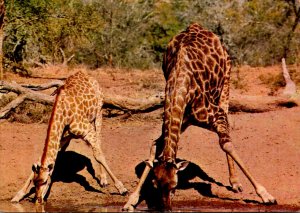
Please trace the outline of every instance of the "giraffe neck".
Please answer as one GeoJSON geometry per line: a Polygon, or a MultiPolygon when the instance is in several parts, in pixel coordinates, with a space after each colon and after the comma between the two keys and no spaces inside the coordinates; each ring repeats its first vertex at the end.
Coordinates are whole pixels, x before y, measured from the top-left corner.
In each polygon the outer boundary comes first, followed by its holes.
{"type": "Polygon", "coordinates": [[[177,67],[173,72],[173,76],[167,81],[166,92],[165,106],[164,115],[164,148],[162,154],[162,161],[170,161],[174,162],[176,158],[177,151],[179,138],[181,132],[183,117],[184,119],[184,113],[187,103],[188,96],[188,92],[189,88],[188,87],[190,79],[189,76],[184,73],[180,72],[181,67],[177,67]]]}
{"type": "Polygon", "coordinates": [[[178,147],[176,142],[166,139],[165,140],[165,145],[162,155],[160,159],[165,162],[175,162],[177,151],[177,147],[178,147]]]}
{"type": "Polygon", "coordinates": [[[56,99],[52,112],[49,123],[43,152],[41,160],[41,166],[47,167],[48,165],[53,164],[54,166],[58,152],[60,148],[60,143],[64,128],[63,115],[61,115],[57,112],[62,112],[61,108],[62,108],[61,104],[59,103],[62,103],[60,95],[60,91],[59,89],[56,99]]]}

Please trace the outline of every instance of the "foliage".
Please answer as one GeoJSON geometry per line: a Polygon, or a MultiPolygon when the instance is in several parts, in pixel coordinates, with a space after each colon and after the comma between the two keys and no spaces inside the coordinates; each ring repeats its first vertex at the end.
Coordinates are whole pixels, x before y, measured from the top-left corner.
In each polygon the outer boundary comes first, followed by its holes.
{"type": "Polygon", "coordinates": [[[66,57],[75,56],[70,62],[74,64],[83,63],[92,67],[109,66],[147,68],[160,65],[162,56],[167,44],[171,37],[183,30],[192,22],[197,22],[219,35],[237,64],[266,65],[278,63],[282,57],[286,57],[288,62],[292,63],[299,62],[300,48],[300,31],[298,27],[300,16],[300,11],[298,2],[294,0],[226,0],[222,1],[210,0],[89,0],[6,0],[6,18],[4,47],[5,59],[10,62],[25,64],[62,63],[64,59],[63,53],[66,57]]]}
{"type": "MultiPolygon", "coordinates": [[[[268,0],[262,1],[260,0],[246,1],[242,6],[241,9],[243,16],[239,16],[231,21],[237,21],[241,27],[229,26],[229,28],[233,33],[235,43],[233,48],[237,53],[239,61],[248,63],[252,65],[264,65],[278,63],[285,54],[284,52],[288,44],[287,38],[290,30],[292,21],[291,20],[289,4],[284,1],[278,1],[268,0]]],[[[230,12],[231,7],[227,12],[230,12]]]]}

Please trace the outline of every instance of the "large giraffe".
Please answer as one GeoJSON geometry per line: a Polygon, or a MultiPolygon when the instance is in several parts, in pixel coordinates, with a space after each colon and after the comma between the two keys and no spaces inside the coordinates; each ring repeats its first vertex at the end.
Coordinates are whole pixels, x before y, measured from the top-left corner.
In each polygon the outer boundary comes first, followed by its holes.
{"type": "Polygon", "coordinates": [[[58,89],[56,98],[49,123],[43,153],[40,162],[31,166],[33,171],[23,187],[12,200],[12,202],[18,202],[23,199],[32,181],[34,183],[36,190],[36,203],[43,203],[45,194],[46,194],[51,182],[51,175],[53,171],[57,155],[59,150],[64,152],[72,138],[81,138],[89,144],[92,148],[94,156],[97,162],[100,163],[100,185],[103,186],[107,185],[106,173],[103,169],[103,167],[110,176],[119,192],[123,194],[127,192],[127,189],[123,186],[122,182],[117,179],[108,166],[100,146],[102,116],[103,94],[97,81],[89,76],[84,71],[79,71],[68,78],[63,86],[58,89]]]}
{"type": "Polygon", "coordinates": [[[188,165],[187,161],[176,163],[176,159],[179,137],[182,132],[190,125],[194,125],[211,130],[217,133],[219,137],[219,143],[222,149],[226,153],[229,170],[229,179],[233,190],[237,192],[242,191],[242,187],[237,176],[234,166],[234,160],[252,184],[264,203],[275,203],[276,201],[273,196],[269,194],[263,186],[256,181],[246,168],[234,149],[229,132],[228,116],[229,94],[229,82],[231,66],[231,62],[225,49],[216,35],[204,29],[199,25],[195,23],[190,25],[187,29],[176,36],[169,42],[166,53],[163,60],[163,69],[166,82],[165,95],[164,114],[162,130],[162,135],[152,145],[150,158],[135,191],[130,196],[128,201],[122,209],[132,211],[138,202],[141,188],[151,168],[153,168],[154,174],[154,184],[160,192],[162,209],[171,210],[171,195],[174,194],[178,181],[177,172],[184,169],[188,165]]]}

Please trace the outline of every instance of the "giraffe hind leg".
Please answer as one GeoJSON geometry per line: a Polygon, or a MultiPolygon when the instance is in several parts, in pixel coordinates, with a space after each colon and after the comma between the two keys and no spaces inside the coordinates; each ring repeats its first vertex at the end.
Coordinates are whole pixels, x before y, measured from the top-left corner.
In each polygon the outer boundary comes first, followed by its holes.
{"type": "Polygon", "coordinates": [[[215,130],[217,133],[219,137],[219,142],[221,147],[223,151],[231,157],[237,164],[256,190],[256,192],[261,199],[262,199],[264,203],[269,203],[273,204],[277,203],[275,198],[270,194],[267,191],[264,186],[257,182],[256,180],[250,173],[239,156],[236,152],[229,135],[229,127],[227,118],[227,114],[225,113],[220,112],[217,121],[215,121],[214,126],[215,130]]]}
{"type": "Polygon", "coordinates": [[[235,192],[242,192],[243,190],[242,185],[239,180],[234,164],[234,160],[232,158],[229,154],[226,154],[228,164],[229,174],[229,181],[232,187],[232,190],[235,192]]]}
{"type": "MultiPolygon", "coordinates": [[[[229,173],[229,181],[232,187],[232,190],[235,192],[242,192],[243,190],[242,186],[240,182],[237,174],[235,168],[234,161],[230,155],[228,154],[226,154],[227,161],[228,165],[229,173]]],[[[224,83],[224,85],[220,99],[220,103],[219,107],[222,108],[225,113],[228,114],[229,98],[229,78],[225,78],[224,83]]],[[[230,72],[230,66],[229,67],[228,65],[226,73],[230,72]]]]}
{"type": "Polygon", "coordinates": [[[89,144],[91,145],[93,152],[95,158],[97,162],[101,164],[109,175],[113,181],[115,186],[121,195],[122,194],[126,194],[127,192],[127,190],[123,185],[121,181],[119,181],[110,169],[107,163],[101,148],[99,143],[98,142],[97,134],[92,124],[89,124],[89,129],[88,133],[84,136],[84,140],[89,144]]]}
{"type": "MultiPolygon", "coordinates": [[[[101,138],[102,120],[102,110],[99,110],[97,113],[95,121],[95,126],[98,142],[98,143],[101,148],[101,138]]],[[[106,174],[105,169],[102,164],[99,164],[99,171],[100,173],[98,177],[100,180],[100,186],[103,187],[107,186],[108,184],[107,178],[106,174]]],[[[103,108],[102,107],[100,104],[99,109],[103,108]]]]}

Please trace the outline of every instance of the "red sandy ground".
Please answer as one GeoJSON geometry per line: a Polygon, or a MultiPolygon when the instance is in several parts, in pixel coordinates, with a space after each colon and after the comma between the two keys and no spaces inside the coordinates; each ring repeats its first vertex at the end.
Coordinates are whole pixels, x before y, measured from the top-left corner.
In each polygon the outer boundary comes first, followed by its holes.
{"type": "MultiPolygon", "coordinates": [[[[203,211],[295,211],[300,209],[300,107],[284,108],[269,112],[252,114],[248,113],[240,113],[230,114],[231,134],[234,143],[239,154],[255,178],[264,185],[267,189],[278,201],[278,206],[268,206],[262,205],[251,184],[239,170],[239,176],[245,190],[241,193],[235,193],[229,190],[228,172],[226,158],[219,146],[217,135],[211,132],[195,127],[188,128],[181,137],[179,144],[178,158],[191,161],[194,167],[203,170],[202,175],[197,173],[195,177],[186,178],[190,183],[177,190],[173,200],[174,208],[181,209],[197,209],[203,211]],[[214,183],[203,178],[203,172],[213,179],[220,184],[214,183]]],[[[10,200],[21,187],[29,175],[32,163],[37,161],[41,155],[46,135],[47,124],[24,124],[5,120],[0,122],[0,211],[31,211],[35,208],[31,201],[32,195],[17,205],[10,204],[10,200]]],[[[104,118],[102,138],[102,146],[108,162],[112,170],[131,193],[137,184],[138,179],[134,168],[140,163],[148,158],[152,141],[160,135],[162,109],[155,112],[132,116],[127,119],[111,118],[104,118]]],[[[126,203],[128,196],[119,196],[110,179],[110,185],[106,188],[101,188],[93,178],[86,168],[80,168],[71,174],[64,174],[65,179],[59,179],[53,184],[46,207],[46,211],[78,210],[83,211],[103,211],[95,206],[112,206],[109,211],[118,210],[126,203]],[[82,186],[86,179],[89,189],[82,186]],[[86,206],[81,208],[77,206],[86,206]]],[[[146,71],[132,70],[103,69],[89,72],[92,76],[96,77],[106,93],[111,95],[115,94],[139,98],[164,90],[164,80],[161,70],[146,71]]],[[[259,76],[267,74],[276,75],[281,71],[279,66],[265,68],[258,68],[242,67],[240,71],[243,86],[235,90],[243,94],[260,95],[267,95],[271,90],[259,80],[259,76]]],[[[75,168],[79,162],[84,164],[87,156],[95,164],[90,148],[82,140],[74,140],[70,145],[64,159],[60,161],[61,165],[67,164],[64,168],[75,168]]],[[[51,77],[66,77],[74,72],[60,67],[53,67],[42,70],[34,70],[34,75],[48,78],[23,78],[6,72],[6,80],[13,80],[19,83],[41,83],[50,81],[51,77]]],[[[139,207],[145,207],[145,201],[139,207]]],[[[232,79],[236,78],[233,72],[232,79]]],[[[92,167],[97,170],[96,166],[92,167]]]]}

